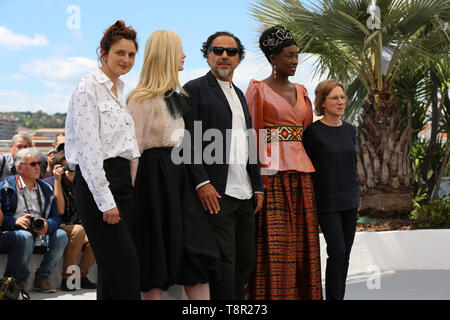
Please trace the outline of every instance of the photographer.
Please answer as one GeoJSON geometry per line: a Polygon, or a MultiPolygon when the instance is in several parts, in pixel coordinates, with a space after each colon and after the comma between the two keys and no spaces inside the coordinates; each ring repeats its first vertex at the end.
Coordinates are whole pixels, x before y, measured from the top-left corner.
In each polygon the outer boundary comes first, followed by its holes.
{"type": "Polygon", "coordinates": [[[67,163],[65,157],[64,144],[61,144],[58,152],[53,160],[53,176],[44,180],[54,187],[54,194],[58,212],[61,216],[62,224],[61,228],[68,234],[69,242],[64,253],[63,268],[61,288],[64,291],[74,291],[77,289],[73,286],[68,286],[68,280],[75,271],[69,269],[76,264],[82,253],[80,261],[78,265],[81,275],[81,279],[80,284],[82,289],[96,289],[96,284],[91,282],[87,277],[89,270],[95,263],[95,257],[84,229],[81,224],[81,220],[76,210],[72,190],[72,184],[75,173],[67,163]]]}
{"type": "Polygon", "coordinates": [[[14,160],[15,154],[19,151],[24,148],[28,148],[32,146],[32,140],[30,136],[26,134],[15,134],[12,138],[10,145],[10,153],[0,155],[0,181],[4,180],[9,176],[16,174],[16,169],[14,165],[14,160]]]}
{"type": "Polygon", "coordinates": [[[40,164],[41,168],[41,178],[47,178],[52,176],[53,174],[53,169],[54,167],[56,154],[60,151],[63,150],[65,141],[65,134],[63,133],[58,133],[55,138],[54,143],[52,143],[52,149],[51,149],[47,152],[47,156],[42,159],[40,164]]]}
{"type": "Polygon", "coordinates": [[[48,282],[48,278],[61,257],[68,242],[67,234],[59,228],[61,221],[56,205],[51,187],[46,183],[38,179],[40,173],[39,162],[39,151],[35,148],[25,148],[16,153],[14,161],[18,175],[9,177],[0,183],[0,204],[4,215],[2,225],[3,231],[0,252],[8,252],[8,261],[5,272],[5,276],[13,276],[25,291],[28,287],[27,280],[30,274],[29,265],[33,252],[39,252],[44,253],[43,259],[35,275],[34,288],[39,291],[45,293],[57,292],[55,288],[48,282]]]}

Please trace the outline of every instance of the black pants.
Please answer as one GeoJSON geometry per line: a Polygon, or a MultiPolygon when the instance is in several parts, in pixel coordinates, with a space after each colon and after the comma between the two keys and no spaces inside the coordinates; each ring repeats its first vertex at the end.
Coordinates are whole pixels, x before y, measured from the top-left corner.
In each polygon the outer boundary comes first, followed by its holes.
{"type": "Polygon", "coordinates": [[[132,190],[129,161],[123,158],[105,159],[104,170],[120,214],[121,220],[118,224],[110,225],[103,221],[103,214],[98,208],[85,180],[81,174],[79,167],[77,166],[73,187],[76,207],[80,215],[96,259],[98,275],[97,294],[97,300],[140,300],[139,264],[135,247],[127,224],[128,214],[127,210],[131,207],[132,190]]]}
{"type": "Polygon", "coordinates": [[[249,279],[253,270],[256,261],[255,242],[255,227],[254,206],[253,199],[247,200],[241,200],[224,195],[219,201],[220,206],[220,210],[218,214],[208,214],[208,220],[214,233],[219,250],[221,254],[221,260],[220,277],[219,281],[214,281],[210,282],[211,300],[243,300],[245,296],[245,285],[249,279]]]}
{"type": "Polygon", "coordinates": [[[357,209],[352,210],[335,212],[318,213],[319,223],[327,244],[327,252],[328,256],[327,260],[325,278],[325,282],[326,300],[343,300],[345,293],[346,280],[348,271],[350,254],[354,239],[356,229],[357,213],[357,209]]]}

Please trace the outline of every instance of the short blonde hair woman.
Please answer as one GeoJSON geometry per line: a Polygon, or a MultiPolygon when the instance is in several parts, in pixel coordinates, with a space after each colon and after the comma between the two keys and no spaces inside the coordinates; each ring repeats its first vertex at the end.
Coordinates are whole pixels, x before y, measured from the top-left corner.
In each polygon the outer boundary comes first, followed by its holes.
{"type": "Polygon", "coordinates": [[[314,99],[315,114],[318,116],[324,116],[325,114],[324,103],[331,91],[337,87],[341,88],[344,95],[347,93],[346,92],[345,88],[342,83],[338,82],[333,79],[329,79],[331,80],[325,80],[319,83],[315,90],[315,101],[314,99]]]}
{"type": "Polygon", "coordinates": [[[316,170],[313,175],[319,224],[327,244],[327,260],[325,276],[325,291],[327,300],[344,300],[345,287],[349,265],[351,251],[355,235],[359,202],[356,162],[356,130],[353,125],[341,119],[345,111],[347,100],[344,86],[335,80],[325,80],[318,84],[315,91],[315,111],[317,115],[323,117],[309,126],[303,134],[303,144],[316,170]]]}
{"type": "Polygon", "coordinates": [[[142,299],[161,299],[161,290],[166,290],[173,284],[185,285],[187,294],[190,299],[210,299],[209,288],[209,276],[218,270],[219,254],[215,240],[184,164],[176,165],[172,162],[171,155],[173,148],[180,145],[183,137],[179,132],[184,132],[184,122],[182,116],[189,108],[184,96],[177,92],[184,93],[179,82],[178,72],[184,69],[184,60],[186,56],[183,52],[181,40],[177,34],[171,31],[158,30],[151,35],[146,44],[143,68],[137,88],[130,93],[128,106],[133,117],[141,158],[132,167],[132,175],[135,179],[134,211],[136,216],[133,232],[140,261],[142,299]]]}

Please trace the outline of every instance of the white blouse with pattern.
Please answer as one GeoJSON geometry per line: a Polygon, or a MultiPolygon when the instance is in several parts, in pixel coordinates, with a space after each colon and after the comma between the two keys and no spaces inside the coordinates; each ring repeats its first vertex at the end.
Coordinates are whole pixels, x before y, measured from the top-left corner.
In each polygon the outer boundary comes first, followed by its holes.
{"type": "Polygon", "coordinates": [[[73,94],[70,102],[65,125],[65,155],[68,162],[79,165],[82,174],[87,183],[89,188],[100,211],[104,212],[117,206],[116,205],[103,168],[103,161],[110,158],[120,157],[130,160],[137,159],[140,155],[135,133],[135,129],[132,117],[122,97],[124,85],[120,79],[116,84],[118,99],[111,90],[113,83],[100,69],[95,69],[92,73],[85,75],[81,80],[73,94]]]}

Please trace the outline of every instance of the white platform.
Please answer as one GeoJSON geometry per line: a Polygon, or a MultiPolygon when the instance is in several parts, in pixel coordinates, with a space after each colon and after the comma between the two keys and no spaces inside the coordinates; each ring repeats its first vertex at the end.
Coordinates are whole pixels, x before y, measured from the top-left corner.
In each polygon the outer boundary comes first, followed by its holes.
{"type": "MultiPolygon", "coordinates": [[[[33,254],[30,264],[30,270],[31,272],[28,281],[29,290],[31,290],[33,286],[35,276],[35,272],[38,268],[42,260],[43,255],[33,254]]],[[[49,282],[55,287],[59,289],[61,283],[62,277],[62,271],[63,267],[62,262],[62,258],[53,271],[49,278],[49,282]]],[[[0,254],[0,277],[4,278],[3,277],[7,261],[7,254],[0,254]]],[[[96,282],[97,274],[97,268],[95,263],[89,271],[88,277],[92,282],[96,282]]]]}
{"type": "MultiPolygon", "coordinates": [[[[346,298],[353,299],[450,299],[450,251],[447,247],[450,243],[450,229],[440,230],[421,230],[378,232],[357,232],[351,255],[346,298]]],[[[32,299],[95,299],[95,290],[78,290],[73,294],[68,294],[60,291],[56,294],[47,295],[34,292],[30,292],[32,299]]],[[[178,300],[187,299],[182,286],[175,286],[163,294],[163,299],[173,299],[178,300]]],[[[322,234],[320,236],[322,276],[324,280],[326,261],[326,244],[322,234]]],[[[62,263],[60,262],[49,279],[54,286],[60,287],[62,263]]],[[[32,274],[28,280],[31,287],[35,271],[43,256],[35,255],[32,260],[31,267],[32,274]]],[[[3,274],[6,262],[6,255],[1,254],[0,259],[0,277],[3,274]]],[[[96,266],[90,270],[89,278],[95,282],[96,276],[96,266]]]]}
{"type": "MultiPolygon", "coordinates": [[[[425,230],[396,231],[378,232],[360,232],[356,233],[355,239],[350,258],[349,274],[357,274],[367,272],[375,268],[381,271],[404,270],[450,270],[450,251],[448,247],[450,243],[450,229],[429,229],[425,230]]],[[[321,253],[322,275],[326,264],[326,251],[325,242],[321,234],[321,253]]]]}
{"type": "MultiPolygon", "coordinates": [[[[348,281],[347,298],[352,299],[365,299],[361,297],[375,297],[379,299],[387,295],[387,291],[381,288],[388,288],[387,283],[408,285],[408,275],[412,275],[411,271],[418,271],[422,278],[429,274],[434,280],[441,275],[450,276],[450,251],[448,247],[450,243],[450,229],[435,229],[430,230],[393,231],[381,232],[357,232],[351,254],[348,281]],[[380,282],[380,288],[377,287],[378,281],[380,282]],[[362,289],[366,293],[361,293],[362,289]]],[[[163,295],[165,299],[186,299],[183,287],[174,286],[163,295]]],[[[326,249],[326,243],[322,233],[320,236],[322,282],[324,282],[327,256],[326,249]]],[[[410,284],[419,292],[421,284],[425,284],[428,280],[418,281],[410,284]]],[[[450,286],[446,287],[441,285],[440,288],[449,288],[443,296],[450,300],[450,286]]],[[[445,278],[441,284],[446,283],[450,284],[450,278],[445,278]]],[[[440,295],[441,289],[433,293],[433,297],[440,295]]],[[[409,299],[407,293],[404,299],[409,299]]]]}

